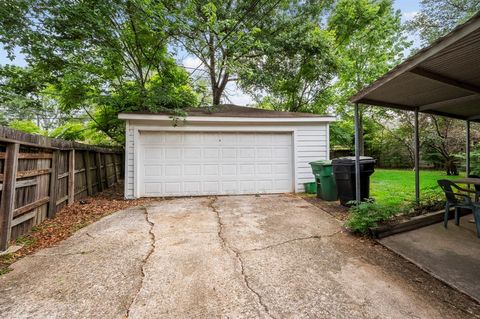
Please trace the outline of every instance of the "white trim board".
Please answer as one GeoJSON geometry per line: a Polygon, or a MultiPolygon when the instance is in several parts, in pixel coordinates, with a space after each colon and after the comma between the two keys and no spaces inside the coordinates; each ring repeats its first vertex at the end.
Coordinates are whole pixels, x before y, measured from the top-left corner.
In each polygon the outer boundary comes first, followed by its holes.
{"type": "Polygon", "coordinates": [[[327,123],[336,121],[336,117],[332,116],[304,117],[252,117],[219,117],[199,116],[175,117],[170,115],[150,114],[143,114],[121,113],[118,116],[119,119],[128,120],[160,121],[172,122],[176,118],[180,126],[184,121],[189,122],[208,122],[206,123],[214,122],[227,123],[225,122],[234,123],[306,123],[327,123]]]}

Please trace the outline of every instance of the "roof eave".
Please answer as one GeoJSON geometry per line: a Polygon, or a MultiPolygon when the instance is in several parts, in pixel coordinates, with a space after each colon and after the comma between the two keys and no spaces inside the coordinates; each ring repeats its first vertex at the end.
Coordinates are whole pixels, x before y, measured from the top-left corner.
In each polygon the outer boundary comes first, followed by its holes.
{"type": "MultiPolygon", "coordinates": [[[[302,117],[226,117],[204,116],[187,116],[185,117],[177,117],[178,119],[190,122],[201,122],[208,123],[206,122],[242,123],[328,123],[336,121],[336,116],[302,117]]],[[[118,119],[127,120],[157,121],[172,121],[175,117],[171,115],[148,114],[119,113],[118,119]]]]}

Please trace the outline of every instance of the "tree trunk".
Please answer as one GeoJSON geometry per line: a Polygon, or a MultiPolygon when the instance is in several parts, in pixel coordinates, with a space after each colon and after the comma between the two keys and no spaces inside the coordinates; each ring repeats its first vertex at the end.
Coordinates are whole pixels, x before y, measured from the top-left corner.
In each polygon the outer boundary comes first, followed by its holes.
{"type": "Polygon", "coordinates": [[[445,162],[445,167],[447,175],[451,175],[455,176],[459,175],[458,168],[455,162],[455,159],[451,158],[447,158],[445,162]]]}
{"type": "Polygon", "coordinates": [[[212,86],[213,104],[215,106],[220,104],[221,100],[222,93],[220,89],[212,86]]]}

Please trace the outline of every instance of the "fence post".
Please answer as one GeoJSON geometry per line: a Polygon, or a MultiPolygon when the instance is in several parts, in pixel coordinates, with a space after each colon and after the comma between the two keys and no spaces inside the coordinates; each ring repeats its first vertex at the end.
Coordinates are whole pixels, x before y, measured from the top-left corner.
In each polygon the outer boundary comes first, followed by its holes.
{"type": "Polygon", "coordinates": [[[68,174],[69,172],[68,179],[68,192],[67,190],[68,198],[68,205],[72,205],[74,203],[75,195],[75,149],[73,149],[69,151],[68,158],[68,174]]]}
{"type": "Polygon", "coordinates": [[[84,155],[85,170],[86,174],[87,190],[87,194],[89,195],[93,195],[92,184],[91,176],[90,172],[91,164],[90,158],[89,151],[84,151],[83,157],[84,155]]]}
{"type": "Polygon", "coordinates": [[[47,216],[48,218],[52,218],[55,217],[56,211],[56,206],[57,192],[56,188],[58,180],[58,162],[60,151],[56,150],[57,151],[54,151],[52,155],[51,166],[50,183],[49,192],[49,202],[47,216]]]}
{"type": "Polygon", "coordinates": [[[11,225],[13,217],[13,213],[15,202],[15,187],[18,163],[19,144],[15,143],[16,144],[8,144],[6,148],[6,156],[4,164],[4,172],[2,192],[0,207],[0,251],[6,250],[10,241],[11,231],[11,225]]]}
{"type": "Polygon", "coordinates": [[[114,170],[113,169],[114,173],[114,183],[118,183],[117,166],[117,154],[115,153],[113,153],[112,158],[114,170]]]}
{"type": "MultiPolygon", "coordinates": [[[[102,155],[101,153],[97,151],[95,154],[96,158],[97,174],[98,180],[97,184],[97,188],[99,192],[103,191],[102,171],[102,167],[101,169],[102,163],[102,155]]],[[[107,181],[107,188],[108,186],[108,179],[107,181]]]]}

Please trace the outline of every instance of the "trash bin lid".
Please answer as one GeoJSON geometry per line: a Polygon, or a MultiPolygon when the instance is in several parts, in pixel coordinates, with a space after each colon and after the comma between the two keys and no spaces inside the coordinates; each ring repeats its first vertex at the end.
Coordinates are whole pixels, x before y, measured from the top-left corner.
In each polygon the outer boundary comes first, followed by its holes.
{"type": "Polygon", "coordinates": [[[330,160],[320,160],[316,161],[313,161],[308,164],[312,165],[317,166],[322,166],[331,165],[332,163],[332,161],[330,160]]]}
{"type": "MultiPolygon", "coordinates": [[[[342,157],[333,159],[332,163],[333,162],[337,164],[350,164],[355,162],[355,157],[353,156],[349,156],[351,157],[342,157]]],[[[360,156],[360,162],[363,164],[371,163],[375,163],[375,159],[371,157],[364,156],[360,156]]]]}

